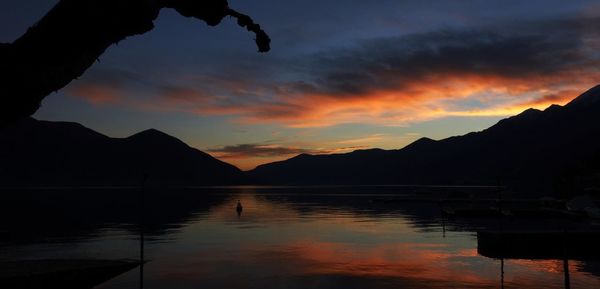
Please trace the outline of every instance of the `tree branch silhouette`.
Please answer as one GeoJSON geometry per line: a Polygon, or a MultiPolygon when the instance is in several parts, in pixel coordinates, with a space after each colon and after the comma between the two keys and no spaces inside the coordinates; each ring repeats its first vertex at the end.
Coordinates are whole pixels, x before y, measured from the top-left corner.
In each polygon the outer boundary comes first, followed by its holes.
{"type": "Polygon", "coordinates": [[[81,75],[99,59],[100,55],[109,47],[129,37],[146,33],[154,28],[154,22],[162,8],[173,8],[182,16],[196,18],[211,26],[218,25],[227,15],[236,18],[239,25],[254,33],[259,52],[267,52],[270,48],[270,38],[251,18],[230,8],[226,0],[62,0],[37,23],[28,29],[26,33],[12,43],[0,43],[0,126],[35,113],[39,107],[42,100],[51,93],[59,90],[81,75]]]}

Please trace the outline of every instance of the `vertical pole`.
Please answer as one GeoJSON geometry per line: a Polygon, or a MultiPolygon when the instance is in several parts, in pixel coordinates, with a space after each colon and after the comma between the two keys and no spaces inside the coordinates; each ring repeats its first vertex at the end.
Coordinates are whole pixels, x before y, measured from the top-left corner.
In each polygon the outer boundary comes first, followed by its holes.
{"type": "Polygon", "coordinates": [[[502,215],[503,206],[502,199],[502,190],[499,190],[498,195],[498,208],[500,212],[501,217],[502,215]]]}
{"type": "MultiPolygon", "coordinates": [[[[498,195],[498,199],[499,219],[499,227],[500,231],[504,236],[504,218],[502,202],[502,190],[499,190],[498,195]]],[[[501,247],[501,289],[504,289],[504,277],[505,273],[504,268],[504,255],[505,249],[504,251],[505,243],[505,238],[502,238],[501,247]]]]}
{"type": "Polygon", "coordinates": [[[504,259],[502,256],[501,261],[501,289],[504,289],[504,259]]]}
{"type": "Polygon", "coordinates": [[[446,234],[446,214],[444,211],[444,201],[443,199],[438,202],[438,205],[441,213],[442,229],[442,236],[445,240],[446,234]]]}
{"type": "Polygon", "coordinates": [[[563,265],[564,277],[565,289],[570,289],[570,277],[568,259],[568,234],[566,229],[564,230],[563,243],[563,253],[564,251],[563,265]]]}
{"type": "Polygon", "coordinates": [[[445,240],[446,234],[446,229],[445,225],[446,225],[444,213],[442,211],[442,231],[443,235],[442,236],[445,240]]]}
{"type": "Polygon", "coordinates": [[[566,257],[563,259],[564,275],[565,289],[570,289],[570,275],[569,271],[568,258],[566,257]]]}
{"type": "Polygon", "coordinates": [[[144,277],[143,279],[144,261],[145,263],[144,256],[144,202],[145,186],[146,180],[148,176],[144,173],[143,175],[139,199],[140,203],[140,238],[139,236],[140,242],[140,265],[139,288],[143,289],[143,285],[144,277]]]}

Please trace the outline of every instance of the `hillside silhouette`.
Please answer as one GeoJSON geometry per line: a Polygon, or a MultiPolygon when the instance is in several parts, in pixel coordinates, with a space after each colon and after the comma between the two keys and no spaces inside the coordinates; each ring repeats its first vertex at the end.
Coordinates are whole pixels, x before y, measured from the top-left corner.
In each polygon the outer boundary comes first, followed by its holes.
{"type": "Polygon", "coordinates": [[[598,186],[600,167],[600,86],[591,89],[564,106],[553,105],[543,111],[529,109],[518,115],[503,120],[485,130],[439,140],[422,138],[398,150],[369,149],[343,154],[318,155],[302,154],[287,160],[261,165],[247,173],[187,145],[176,138],[154,129],[146,130],[126,138],[110,138],[76,123],[41,121],[29,118],[0,129],[0,180],[6,187],[35,186],[93,186],[140,185],[145,174],[153,184],[176,186],[257,184],[272,185],[371,185],[390,184],[413,185],[498,185],[536,193],[558,192],[571,194],[578,190],[598,186]]]}
{"type": "Polygon", "coordinates": [[[216,159],[209,155],[187,145],[180,140],[154,129],[149,129],[126,138],[110,138],[76,123],[41,121],[29,118],[0,129],[0,182],[5,186],[91,186],[140,185],[145,174],[148,178],[148,183],[160,185],[231,185],[245,183],[244,174],[236,167],[216,159]]]}
{"type": "Polygon", "coordinates": [[[575,190],[574,186],[582,187],[597,185],[600,157],[600,85],[591,89],[564,106],[553,105],[543,111],[529,109],[518,115],[502,120],[486,130],[448,138],[438,141],[426,138],[420,139],[401,149],[395,150],[360,150],[344,154],[316,155],[302,154],[284,161],[261,165],[249,172],[250,176],[262,183],[271,184],[320,185],[353,184],[357,185],[378,184],[466,185],[502,185],[514,188],[546,191],[575,190]]]}

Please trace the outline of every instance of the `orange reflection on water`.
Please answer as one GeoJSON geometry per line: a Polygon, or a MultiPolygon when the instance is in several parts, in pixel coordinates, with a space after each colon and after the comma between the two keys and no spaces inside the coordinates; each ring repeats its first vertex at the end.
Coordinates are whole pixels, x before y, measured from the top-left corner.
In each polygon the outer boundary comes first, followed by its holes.
{"type": "MultiPolygon", "coordinates": [[[[530,270],[537,271],[553,273],[564,273],[564,265],[563,260],[510,260],[510,263],[516,265],[526,267],[530,270]]],[[[582,273],[577,270],[582,267],[582,263],[578,261],[569,260],[568,264],[570,274],[577,275],[582,273]]]]}
{"type": "Polygon", "coordinates": [[[311,265],[298,267],[298,274],[325,275],[345,275],[379,277],[392,277],[425,280],[454,280],[462,282],[479,283],[487,280],[467,268],[464,263],[458,261],[462,257],[473,257],[477,256],[476,250],[469,249],[456,252],[447,252],[448,246],[444,244],[405,243],[389,244],[380,244],[376,246],[359,246],[352,244],[312,241],[303,241],[290,244],[288,250],[296,252],[293,257],[311,265]]]}

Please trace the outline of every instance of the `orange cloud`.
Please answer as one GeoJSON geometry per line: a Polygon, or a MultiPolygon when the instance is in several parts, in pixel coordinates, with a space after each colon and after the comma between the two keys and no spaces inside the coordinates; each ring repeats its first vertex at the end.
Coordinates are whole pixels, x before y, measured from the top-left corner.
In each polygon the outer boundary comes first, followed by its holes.
{"type": "Polygon", "coordinates": [[[328,126],[346,123],[364,123],[394,126],[402,126],[416,122],[452,116],[507,116],[519,113],[531,107],[541,109],[553,104],[563,104],[594,85],[600,74],[593,71],[583,71],[571,69],[544,76],[513,77],[493,75],[482,75],[460,72],[453,74],[430,75],[424,80],[419,79],[409,83],[399,83],[386,89],[375,89],[358,94],[341,97],[335,94],[311,93],[278,89],[287,93],[277,95],[276,102],[248,101],[238,104],[234,102],[222,106],[217,101],[193,108],[191,112],[206,115],[224,115],[235,116],[238,122],[247,124],[266,123],[277,123],[292,127],[311,127],[328,126]],[[471,107],[460,102],[477,101],[481,106],[471,107]]]}
{"type": "Polygon", "coordinates": [[[237,122],[246,124],[273,123],[290,127],[319,127],[350,123],[360,123],[393,126],[403,126],[416,122],[452,116],[506,116],[515,114],[529,107],[542,108],[556,102],[563,104],[569,99],[595,85],[600,78],[599,59],[594,52],[593,41],[600,39],[600,33],[579,27],[600,23],[598,18],[578,18],[544,23],[530,22],[498,27],[487,27],[483,30],[447,30],[366,41],[345,49],[334,49],[303,57],[295,62],[289,58],[276,63],[252,63],[220,77],[210,74],[178,76],[171,76],[168,80],[148,81],[137,75],[123,74],[124,78],[135,84],[128,85],[105,75],[74,84],[81,97],[87,97],[93,104],[115,104],[105,101],[111,95],[128,95],[127,99],[120,99],[121,104],[136,109],[182,112],[205,115],[227,116],[237,122]],[[93,89],[98,83],[112,85],[100,94],[93,89]],[[549,24],[553,30],[551,36],[547,31],[549,24]]]}
{"type": "Polygon", "coordinates": [[[319,127],[350,123],[361,123],[392,126],[405,126],[411,123],[453,116],[486,116],[503,117],[517,114],[529,108],[543,109],[553,104],[564,104],[596,83],[600,76],[600,72],[572,69],[544,76],[512,77],[496,75],[480,75],[458,71],[453,74],[430,75],[425,79],[414,80],[409,83],[399,83],[385,89],[376,89],[346,96],[316,92],[309,93],[290,89],[255,87],[245,82],[236,84],[232,81],[227,82],[226,88],[247,94],[247,99],[236,99],[245,97],[214,94],[190,87],[177,87],[161,88],[136,98],[122,88],[117,88],[88,83],[77,84],[67,90],[68,94],[85,99],[95,105],[120,105],[147,111],[168,111],[231,117],[237,122],[245,124],[274,123],[290,127],[319,127]],[[469,101],[477,102],[479,106],[473,107],[462,104],[469,101]],[[275,97],[267,97],[275,90],[281,93],[275,97]]]}
{"type": "Polygon", "coordinates": [[[95,85],[91,84],[91,85],[80,86],[76,86],[68,90],[68,94],[69,94],[75,97],[83,99],[95,105],[117,104],[123,101],[122,91],[108,86],[99,85],[95,85]]]}
{"type": "MultiPolygon", "coordinates": [[[[221,115],[234,117],[235,121],[246,124],[275,123],[291,127],[318,127],[349,123],[361,123],[394,126],[404,126],[411,123],[452,116],[508,116],[517,114],[529,108],[542,109],[553,104],[564,104],[593,85],[596,79],[600,79],[600,74],[574,70],[547,76],[533,76],[526,78],[514,78],[498,76],[466,74],[444,75],[430,75],[428,79],[403,84],[397,89],[367,91],[363,94],[344,97],[322,93],[304,94],[295,90],[278,96],[272,101],[246,99],[241,102],[224,95],[210,95],[191,88],[180,88],[160,91],[154,96],[150,95],[145,98],[124,98],[125,91],[103,86],[84,84],[69,89],[68,93],[87,100],[94,105],[122,105],[142,110],[184,112],[205,115],[221,115]],[[460,102],[476,101],[480,104],[476,107],[470,107],[460,102]]],[[[247,91],[251,88],[237,87],[237,91],[247,91]]],[[[260,93],[258,88],[251,95],[256,95],[260,93]]]]}

